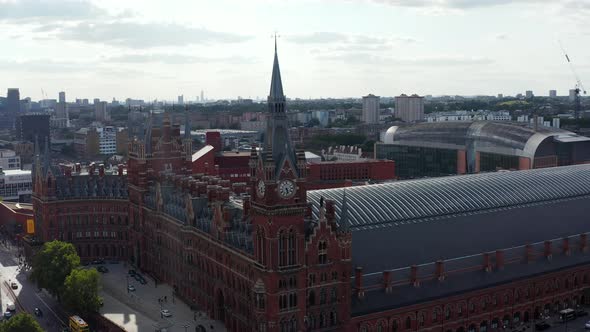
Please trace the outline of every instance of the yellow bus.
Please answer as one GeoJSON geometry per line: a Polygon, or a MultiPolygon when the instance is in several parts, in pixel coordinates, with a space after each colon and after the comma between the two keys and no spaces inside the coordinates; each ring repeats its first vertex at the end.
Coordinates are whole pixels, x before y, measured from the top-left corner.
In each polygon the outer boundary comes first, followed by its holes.
{"type": "Polygon", "coordinates": [[[89,327],[87,323],[80,317],[76,315],[75,316],[71,316],[69,319],[69,327],[71,332],[90,332],[89,327]]]}

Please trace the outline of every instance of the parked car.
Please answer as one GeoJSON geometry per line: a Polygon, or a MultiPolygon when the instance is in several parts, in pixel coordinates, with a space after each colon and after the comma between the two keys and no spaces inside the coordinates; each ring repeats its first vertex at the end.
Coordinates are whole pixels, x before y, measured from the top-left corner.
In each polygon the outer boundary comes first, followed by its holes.
{"type": "Polygon", "coordinates": [[[101,265],[102,266],[98,266],[97,271],[101,272],[102,273],[108,273],[109,271],[110,270],[106,267],[101,265]]]}
{"type": "Polygon", "coordinates": [[[7,310],[12,312],[16,311],[16,307],[14,303],[10,302],[7,305],[7,310]]]}
{"type": "Polygon", "coordinates": [[[143,278],[142,278],[138,281],[143,285],[147,284],[147,281],[143,278]]]}
{"type": "Polygon", "coordinates": [[[11,318],[13,316],[13,312],[7,310],[3,315],[4,319],[6,319],[6,320],[11,318]]]}
{"type": "Polygon", "coordinates": [[[535,325],[536,330],[541,331],[543,331],[548,329],[552,326],[551,325],[544,321],[543,321],[536,324],[535,325]]]}
{"type": "Polygon", "coordinates": [[[43,315],[43,311],[42,313],[41,309],[36,307],[35,309],[34,307],[34,312],[35,316],[42,317],[43,315]]]}
{"type": "Polygon", "coordinates": [[[16,282],[12,282],[11,284],[11,288],[14,289],[18,289],[18,284],[16,282]]]}
{"type": "Polygon", "coordinates": [[[135,291],[136,290],[134,286],[132,285],[130,285],[127,287],[128,291],[132,292],[130,291],[135,291]]]}
{"type": "Polygon", "coordinates": [[[161,310],[161,312],[162,316],[167,317],[171,317],[172,315],[172,314],[168,309],[165,309],[161,310]]]}
{"type": "Polygon", "coordinates": [[[586,311],[582,310],[576,310],[576,313],[575,313],[577,317],[580,317],[587,316],[590,314],[586,311]]]}
{"type": "Polygon", "coordinates": [[[130,276],[134,276],[136,274],[135,270],[131,269],[128,271],[128,273],[130,276]]]}
{"type": "Polygon", "coordinates": [[[590,329],[590,321],[589,321],[585,323],[585,329],[590,329]]]}
{"type": "Polygon", "coordinates": [[[135,274],[134,277],[136,281],[140,281],[142,277],[140,274],[135,274]]]}

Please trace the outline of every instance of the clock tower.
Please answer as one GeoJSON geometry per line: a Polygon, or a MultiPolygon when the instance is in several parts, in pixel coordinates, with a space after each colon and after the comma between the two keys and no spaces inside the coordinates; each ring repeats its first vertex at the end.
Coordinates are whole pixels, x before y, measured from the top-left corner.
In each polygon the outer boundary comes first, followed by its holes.
{"type": "Polygon", "coordinates": [[[306,173],[305,153],[301,150],[295,150],[289,136],[289,129],[286,111],[286,99],[283,90],[275,37],[275,49],[271,83],[268,99],[267,127],[263,145],[260,150],[252,149],[250,162],[251,176],[250,188],[251,192],[251,206],[250,213],[253,230],[254,254],[256,262],[257,286],[255,292],[260,292],[256,296],[262,299],[263,307],[256,307],[256,320],[265,326],[265,331],[278,331],[281,324],[302,322],[305,311],[305,237],[305,220],[308,209],[307,205],[305,179],[306,173]]]}

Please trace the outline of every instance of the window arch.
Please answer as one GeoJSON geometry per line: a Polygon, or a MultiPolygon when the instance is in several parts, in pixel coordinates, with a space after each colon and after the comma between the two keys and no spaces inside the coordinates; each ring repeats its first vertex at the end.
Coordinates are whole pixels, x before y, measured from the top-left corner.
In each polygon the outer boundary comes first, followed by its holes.
{"type": "Polygon", "coordinates": [[[280,232],[279,230],[278,242],[279,240],[278,246],[278,250],[279,266],[286,266],[287,264],[287,248],[288,242],[287,244],[288,239],[285,231],[281,230],[280,232]]]}
{"type": "Polygon", "coordinates": [[[318,244],[318,263],[321,264],[326,264],[327,262],[327,244],[325,240],[321,240],[318,244]]]}
{"type": "Polygon", "coordinates": [[[411,317],[407,315],[405,323],[405,328],[407,329],[411,329],[412,325],[411,317]]]}
{"type": "Polygon", "coordinates": [[[288,249],[287,247],[288,253],[288,260],[287,264],[291,266],[291,265],[295,265],[297,264],[296,259],[297,258],[296,253],[296,234],[295,230],[291,229],[289,230],[288,239],[288,249]]]}
{"type": "Polygon", "coordinates": [[[434,308],[432,315],[432,322],[438,322],[438,321],[440,314],[440,309],[438,308],[434,308]]]}
{"type": "Polygon", "coordinates": [[[421,327],[423,327],[425,323],[425,314],[422,312],[420,312],[418,316],[418,325],[421,327]]]}
{"type": "Polygon", "coordinates": [[[266,240],[264,228],[260,227],[257,229],[256,236],[256,255],[257,259],[260,264],[265,265],[266,263],[266,240]]]}

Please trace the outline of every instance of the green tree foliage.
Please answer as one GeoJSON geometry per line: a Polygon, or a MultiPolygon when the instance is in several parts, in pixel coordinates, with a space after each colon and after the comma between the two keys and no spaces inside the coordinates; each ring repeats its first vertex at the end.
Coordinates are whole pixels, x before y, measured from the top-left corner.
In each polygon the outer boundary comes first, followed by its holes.
{"type": "Polygon", "coordinates": [[[5,320],[0,326],[0,332],[43,332],[43,330],[39,324],[32,315],[24,313],[19,313],[14,316],[8,320],[5,320]]]}
{"type": "Polygon", "coordinates": [[[58,300],[61,301],[61,296],[63,291],[66,278],[72,271],[80,265],[80,259],[73,245],[65,242],[54,240],[54,241],[45,243],[42,249],[36,255],[33,261],[31,279],[37,283],[38,287],[47,289],[52,295],[57,296],[58,300]]]}
{"type": "Polygon", "coordinates": [[[63,295],[63,303],[72,311],[82,315],[86,315],[90,313],[98,311],[100,307],[100,297],[98,296],[99,284],[99,274],[96,269],[74,269],[65,280],[63,295]]]}

